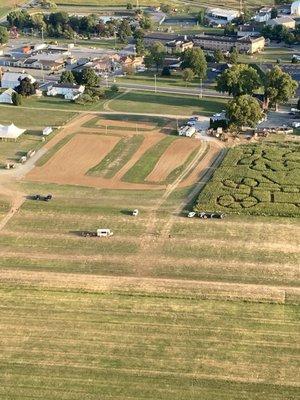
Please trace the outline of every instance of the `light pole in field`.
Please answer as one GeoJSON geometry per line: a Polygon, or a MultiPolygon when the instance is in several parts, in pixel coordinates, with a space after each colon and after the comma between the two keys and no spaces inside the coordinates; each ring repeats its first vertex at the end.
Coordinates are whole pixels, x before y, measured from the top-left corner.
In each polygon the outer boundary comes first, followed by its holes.
{"type": "Polygon", "coordinates": [[[200,79],[200,97],[202,100],[203,96],[203,81],[201,77],[200,79]]]}
{"type": "Polygon", "coordinates": [[[154,74],[154,83],[155,93],[157,93],[157,76],[158,75],[154,74]]]}

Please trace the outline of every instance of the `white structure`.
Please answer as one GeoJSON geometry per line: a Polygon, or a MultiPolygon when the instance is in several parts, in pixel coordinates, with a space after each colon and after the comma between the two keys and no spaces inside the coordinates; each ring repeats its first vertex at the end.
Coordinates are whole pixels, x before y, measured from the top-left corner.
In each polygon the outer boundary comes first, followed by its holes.
{"type": "Polygon", "coordinates": [[[14,104],[13,103],[12,97],[14,93],[17,93],[11,88],[10,88],[6,90],[1,94],[0,95],[0,103],[10,104],[14,104]]]}
{"type": "Polygon", "coordinates": [[[53,129],[51,127],[47,127],[45,129],[44,127],[42,134],[44,135],[42,136],[47,136],[53,132],[53,129]]]}
{"type": "Polygon", "coordinates": [[[196,132],[196,128],[194,126],[190,126],[187,125],[182,127],[178,130],[179,137],[180,136],[192,137],[196,132]]]}
{"type": "Polygon", "coordinates": [[[225,23],[229,23],[236,18],[240,17],[240,12],[236,10],[225,9],[219,8],[209,8],[206,12],[206,16],[210,19],[211,19],[215,22],[220,22],[220,24],[225,23]]]}
{"type": "Polygon", "coordinates": [[[12,124],[8,126],[0,125],[0,138],[3,139],[13,139],[15,140],[27,130],[25,129],[21,129],[17,127],[13,124],[12,124]]]}
{"type": "Polygon", "coordinates": [[[85,90],[85,86],[81,85],[74,85],[70,84],[58,83],[59,84],[54,84],[49,87],[47,93],[48,96],[55,96],[60,95],[64,96],[65,99],[70,100],[74,100],[78,98],[84,91],[85,90]]]}
{"type": "Polygon", "coordinates": [[[36,82],[36,79],[32,76],[29,74],[25,73],[5,72],[2,77],[1,82],[1,87],[4,88],[10,88],[14,89],[18,86],[19,86],[21,80],[23,80],[25,78],[29,78],[31,82],[32,83],[36,82]]]}
{"type": "Polygon", "coordinates": [[[294,2],[293,2],[291,6],[291,14],[294,16],[300,16],[300,2],[299,0],[294,2]]]}
{"type": "Polygon", "coordinates": [[[266,22],[271,19],[272,8],[270,7],[263,7],[263,8],[259,10],[259,12],[255,15],[254,20],[257,22],[262,23],[266,22]]]}

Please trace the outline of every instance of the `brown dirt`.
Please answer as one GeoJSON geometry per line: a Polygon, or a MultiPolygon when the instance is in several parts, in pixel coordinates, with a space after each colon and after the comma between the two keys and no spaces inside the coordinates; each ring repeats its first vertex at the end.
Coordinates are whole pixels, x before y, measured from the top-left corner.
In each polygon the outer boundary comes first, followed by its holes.
{"type": "Polygon", "coordinates": [[[168,176],[173,170],[182,165],[183,165],[193,151],[197,149],[200,145],[199,141],[187,138],[182,138],[172,142],[165,152],[161,157],[155,167],[145,180],[155,182],[161,182],[165,181],[168,176]]]}
{"type": "Polygon", "coordinates": [[[35,169],[28,174],[29,179],[41,181],[45,179],[50,182],[59,183],[65,183],[76,184],[84,178],[86,171],[101,161],[109,151],[110,152],[119,140],[116,136],[107,136],[85,135],[77,134],[44,165],[35,169]]]}

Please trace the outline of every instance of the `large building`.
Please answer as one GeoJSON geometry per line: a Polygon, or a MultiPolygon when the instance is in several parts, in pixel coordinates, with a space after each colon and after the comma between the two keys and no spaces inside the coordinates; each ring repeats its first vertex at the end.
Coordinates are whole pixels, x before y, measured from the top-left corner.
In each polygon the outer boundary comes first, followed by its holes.
{"type": "Polygon", "coordinates": [[[264,49],[265,45],[265,38],[261,36],[259,37],[252,37],[250,36],[246,37],[228,36],[224,36],[205,34],[198,35],[193,39],[195,47],[200,47],[206,50],[211,50],[213,51],[218,49],[224,52],[229,51],[235,47],[239,52],[244,53],[252,54],[260,51],[264,49]]]}
{"type": "Polygon", "coordinates": [[[231,22],[236,18],[240,17],[240,12],[236,10],[225,9],[219,8],[208,8],[206,12],[206,18],[212,23],[223,25],[225,25],[231,22]]]}

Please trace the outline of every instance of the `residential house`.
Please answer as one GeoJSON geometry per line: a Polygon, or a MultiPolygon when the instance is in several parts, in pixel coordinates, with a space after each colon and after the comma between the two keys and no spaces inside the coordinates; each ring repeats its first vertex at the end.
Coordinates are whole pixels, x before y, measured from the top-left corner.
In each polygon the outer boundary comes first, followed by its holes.
{"type": "Polygon", "coordinates": [[[47,92],[47,96],[62,96],[67,100],[74,100],[78,98],[85,90],[85,86],[81,85],[75,85],[63,83],[57,83],[49,86],[47,92]]]}
{"type": "Polygon", "coordinates": [[[254,16],[254,20],[259,23],[264,23],[271,19],[272,13],[272,8],[270,7],[264,7],[260,9],[258,13],[254,16]]]}

